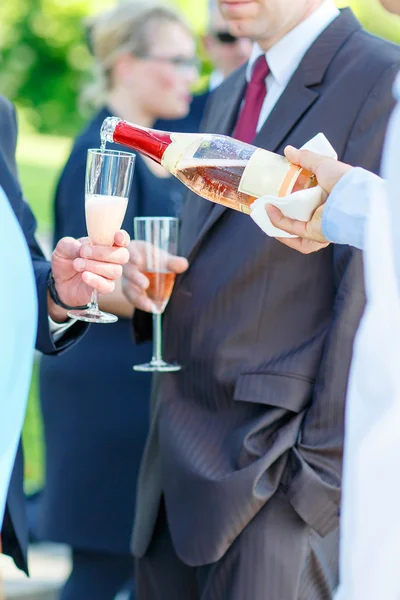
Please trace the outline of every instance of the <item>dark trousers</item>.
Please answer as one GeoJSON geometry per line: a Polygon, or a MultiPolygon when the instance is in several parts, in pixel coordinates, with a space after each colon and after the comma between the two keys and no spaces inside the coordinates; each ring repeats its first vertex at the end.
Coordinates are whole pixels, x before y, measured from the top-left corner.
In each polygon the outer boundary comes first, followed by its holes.
{"type": "Polygon", "coordinates": [[[129,588],[132,600],[136,600],[136,595],[133,590],[134,584],[134,563],[132,555],[118,555],[93,551],[87,551],[72,549],[72,571],[60,595],[60,600],[113,600],[120,591],[129,588]]]}
{"type": "Polygon", "coordinates": [[[313,532],[296,514],[283,494],[277,494],[250,523],[218,562],[198,567],[189,567],[182,562],[175,552],[168,527],[165,508],[162,504],[151,544],[145,556],[136,561],[136,574],[138,600],[330,600],[337,583],[338,569],[338,531],[334,532],[323,539],[313,532]]]}

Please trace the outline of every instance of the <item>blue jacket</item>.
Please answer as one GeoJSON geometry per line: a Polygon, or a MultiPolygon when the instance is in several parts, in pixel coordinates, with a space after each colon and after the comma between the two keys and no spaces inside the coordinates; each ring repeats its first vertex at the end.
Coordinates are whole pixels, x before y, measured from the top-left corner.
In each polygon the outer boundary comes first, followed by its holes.
{"type": "MultiPolygon", "coordinates": [[[[86,325],[80,323],[73,326],[57,345],[53,343],[49,328],[47,302],[47,288],[46,281],[50,267],[35,239],[36,221],[28,205],[24,200],[21,188],[18,180],[15,159],[15,152],[17,137],[17,128],[14,108],[5,98],[0,96],[0,184],[3,188],[17,217],[26,238],[29,247],[34,269],[38,298],[39,312],[36,347],[40,352],[54,354],[59,353],[71,346],[83,333],[87,329],[86,325]]],[[[1,532],[3,552],[12,556],[17,566],[27,572],[27,545],[28,537],[25,498],[23,492],[23,453],[20,445],[10,483],[5,516],[1,532]]]]}

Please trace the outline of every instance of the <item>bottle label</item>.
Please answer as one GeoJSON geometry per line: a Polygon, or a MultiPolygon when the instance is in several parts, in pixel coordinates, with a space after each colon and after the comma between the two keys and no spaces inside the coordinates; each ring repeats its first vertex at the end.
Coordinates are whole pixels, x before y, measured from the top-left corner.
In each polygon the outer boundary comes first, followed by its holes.
{"type": "MultiPolygon", "coordinates": [[[[239,191],[257,198],[266,195],[274,195],[272,196],[285,195],[280,193],[282,185],[285,180],[291,165],[286,158],[263,149],[257,149],[249,160],[241,178],[239,186],[239,191]]],[[[286,192],[290,193],[291,189],[286,192]]]]}
{"type": "Polygon", "coordinates": [[[165,151],[161,161],[161,163],[170,173],[175,174],[178,165],[183,156],[187,158],[193,157],[205,137],[201,134],[187,134],[173,133],[171,136],[171,143],[165,151]]]}
{"type": "Polygon", "coordinates": [[[251,209],[250,206],[240,203],[239,202],[240,211],[245,214],[248,215],[252,214],[251,213],[251,209]]]}

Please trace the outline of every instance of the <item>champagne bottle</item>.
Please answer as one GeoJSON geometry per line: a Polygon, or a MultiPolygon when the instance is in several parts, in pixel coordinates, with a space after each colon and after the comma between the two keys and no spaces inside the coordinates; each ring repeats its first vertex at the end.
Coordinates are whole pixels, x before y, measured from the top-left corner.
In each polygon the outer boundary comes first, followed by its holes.
{"type": "Polygon", "coordinates": [[[121,144],[131,148],[152,159],[163,166],[195,193],[211,201],[248,214],[251,212],[251,204],[259,197],[267,194],[281,197],[317,185],[314,175],[301,167],[291,164],[285,157],[223,135],[204,133],[197,134],[175,133],[156,130],[135,125],[115,117],[109,117],[104,120],[101,130],[102,143],[111,142],[121,144]]]}

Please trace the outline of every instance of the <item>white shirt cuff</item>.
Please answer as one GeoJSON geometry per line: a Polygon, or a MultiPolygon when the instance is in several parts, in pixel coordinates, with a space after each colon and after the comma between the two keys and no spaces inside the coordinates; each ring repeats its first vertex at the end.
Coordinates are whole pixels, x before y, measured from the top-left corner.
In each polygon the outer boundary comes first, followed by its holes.
{"type": "Polygon", "coordinates": [[[370,200],[373,195],[381,194],[386,188],[386,182],[376,175],[363,169],[356,167],[345,174],[333,189],[327,200],[323,213],[322,224],[322,230],[324,235],[329,241],[340,244],[348,244],[360,249],[364,247],[364,233],[370,204],[370,200]]]}
{"type": "Polygon", "coordinates": [[[49,326],[52,339],[54,343],[58,342],[66,332],[77,320],[69,318],[65,323],[57,323],[49,316],[48,318],[49,322],[49,326]]]}

